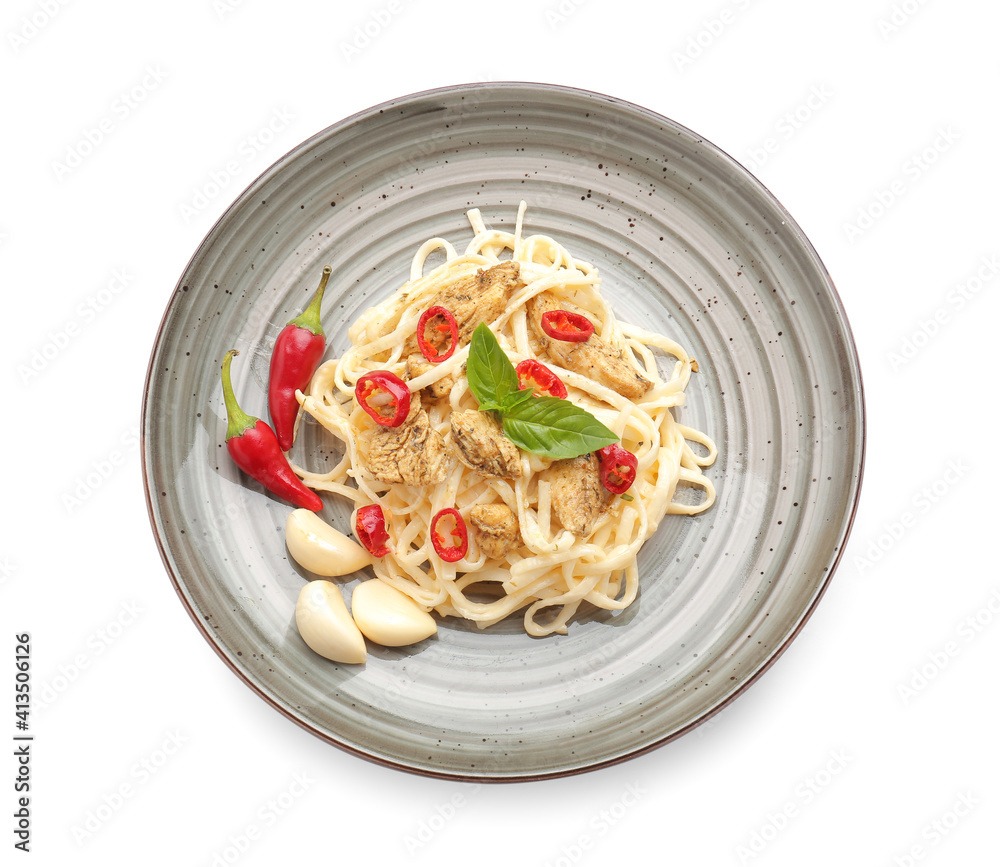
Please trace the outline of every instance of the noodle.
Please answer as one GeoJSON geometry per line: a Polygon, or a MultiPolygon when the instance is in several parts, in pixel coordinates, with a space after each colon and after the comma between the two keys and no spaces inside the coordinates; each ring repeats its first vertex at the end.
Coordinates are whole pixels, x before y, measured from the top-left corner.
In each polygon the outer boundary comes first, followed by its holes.
{"type": "MultiPolygon", "coordinates": [[[[486,628],[524,608],[524,629],[534,637],[563,632],[583,602],[609,611],[626,608],[638,591],[637,554],[666,514],[693,515],[707,510],[715,500],[715,487],[702,471],[713,464],[718,451],[709,435],[677,423],[670,409],[684,404],[687,383],[697,364],[676,341],[619,321],[600,294],[597,269],[576,259],[551,237],[522,234],[525,203],[520,203],[514,233],[487,229],[478,210],[467,213],[474,235],[463,254],[442,238],[429,239],[415,253],[408,282],[383,302],[363,313],[347,330],[351,345],[341,358],[323,363],[314,376],[307,394],[298,393],[301,408],[344,444],[344,457],[325,474],[294,467],[308,486],[352,499],[356,508],[375,502],[383,507],[394,551],[373,563],[376,576],[441,616],[461,617],[486,628]],[[626,497],[615,496],[585,537],[562,528],[553,513],[551,485],[541,475],[552,461],[521,451],[521,477],[512,480],[484,478],[451,456],[445,481],[420,488],[376,480],[366,469],[367,442],[377,426],[355,401],[354,385],[364,373],[387,369],[405,378],[404,343],[414,334],[420,314],[441,289],[501,262],[507,253],[520,267],[521,286],[513,294],[503,314],[488,324],[513,364],[533,356],[525,302],[541,292],[551,292],[589,315],[602,339],[616,347],[653,386],[633,401],[588,377],[543,360],[569,388],[569,399],[606,425],[638,459],[637,476],[626,497]],[[499,560],[484,555],[471,531],[468,555],[454,564],[437,557],[429,537],[430,520],[439,510],[454,506],[466,519],[473,506],[501,502],[517,514],[520,542],[499,560]],[[678,485],[702,491],[695,505],[674,500],[678,485]],[[676,359],[667,379],[658,369],[657,354],[676,359]],[[428,257],[440,250],[446,262],[424,274],[428,257]]],[[[407,381],[412,394],[449,376],[455,381],[447,397],[427,407],[431,426],[448,441],[450,412],[479,408],[463,371],[470,350],[467,343],[446,360],[407,381]]]]}

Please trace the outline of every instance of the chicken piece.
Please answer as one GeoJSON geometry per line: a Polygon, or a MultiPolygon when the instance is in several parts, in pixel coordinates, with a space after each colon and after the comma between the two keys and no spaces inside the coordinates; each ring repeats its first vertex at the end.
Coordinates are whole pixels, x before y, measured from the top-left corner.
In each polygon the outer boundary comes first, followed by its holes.
{"type": "Polygon", "coordinates": [[[601,483],[599,473],[600,462],[596,454],[590,453],[573,458],[554,461],[540,476],[550,483],[550,497],[554,516],[565,529],[577,536],[584,536],[591,532],[595,522],[602,512],[609,499],[609,493],[601,483]]]}
{"type": "Polygon", "coordinates": [[[475,505],[470,512],[470,520],[474,528],[474,534],[480,548],[487,557],[493,559],[500,559],[519,544],[520,538],[518,519],[513,510],[503,503],[475,505]]]}
{"type": "Polygon", "coordinates": [[[627,398],[635,400],[645,394],[652,386],[652,382],[642,375],[633,364],[626,359],[622,351],[610,345],[595,333],[583,342],[570,342],[549,338],[542,329],[541,320],[544,313],[562,308],[556,296],[548,292],[543,292],[526,302],[526,307],[535,345],[543,349],[555,363],[567,369],[588,377],[627,398]]]}
{"type": "MultiPolygon", "coordinates": [[[[442,306],[449,310],[455,318],[459,331],[459,344],[469,343],[476,327],[482,322],[491,323],[506,311],[511,293],[524,285],[520,277],[520,266],[518,262],[506,261],[487,269],[482,269],[475,274],[457,281],[440,291],[427,302],[427,307],[442,306]]],[[[415,333],[406,341],[405,354],[420,353],[415,333]]]]}
{"type": "MultiPolygon", "coordinates": [[[[455,382],[454,375],[448,374],[421,389],[422,393],[432,400],[436,400],[448,397],[455,382]]],[[[408,356],[406,362],[406,379],[412,380],[432,370],[436,365],[426,360],[421,353],[413,353],[408,356]]]]}
{"type": "Polygon", "coordinates": [[[393,428],[381,426],[370,437],[367,464],[369,472],[377,479],[385,482],[421,486],[439,483],[447,476],[448,459],[447,450],[443,437],[431,427],[427,413],[418,400],[413,400],[406,419],[400,426],[393,428]]]}
{"type": "Polygon", "coordinates": [[[431,304],[443,306],[452,313],[458,325],[460,342],[465,343],[469,341],[475,328],[482,322],[491,322],[504,313],[512,293],[524,285],[520,277],[520,264],[515,262],[507,261],[487,269],[481,270],[474,275],[450,285],[436,295],[431,304]]]}
{"type": "Polygon", "coordinates": [[[521,477],[520,453],[517,447],[503,432],[499,423],[491,414],[473,410],[452,412],[450,417],[452,442],[455,446],[459,461],[486,478],[516,479],[521,477]]]}

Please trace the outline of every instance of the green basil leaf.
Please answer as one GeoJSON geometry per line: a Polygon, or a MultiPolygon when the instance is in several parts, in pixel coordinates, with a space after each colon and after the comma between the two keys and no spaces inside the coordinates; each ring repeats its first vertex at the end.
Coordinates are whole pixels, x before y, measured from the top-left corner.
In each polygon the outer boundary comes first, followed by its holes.
{"type": "Polygon", "coordinates": [[[467,364],[467,375],[470,389],[480,404],[481,410],[484,405],[490,408],[502,408],[504,399],[514,392],[518,391],[519,383],[514,367],[501,348],[494,334],[485,323],[479,323],[472,336],[467,364]]]}
{"type": "Polygon", "coordinates": [[[591,452],[618,441],[618,437],[589,413],[566,400],[549,396],[536,396],[528,389],[521,390],[515,368],[501,348],[496,337],[486,324],[480,323],[473,333],[466,369],[470,389],[478,401],[480,411],[495,411],[501,414],[504,432],[518,447],[535,454],[555,459],[571,458],[591,452]]]}
{"type": "Polygon", "coordinates": [[[535,397],[534,392],[528,389],[525,389],[507,394],[504,398],[499,408],[501,412],[508,412],[520,404],[532,399],[535,397]]]}
{"type": "Polygon", "coordinates": [[[479,403],[478,411],[485,412],[502,412],[503,406],[500,404],[488,402],[479,403]]]}
{"type": "Polygon", "coordinates": [[[591,414],[566,400],[547,396],[541,396],[518,404],[504,412],[502,422],[504,432],[518,447],[534,454],[555,459],[571,458],[594,451],[618,441],[618,437],[591,414]]]}

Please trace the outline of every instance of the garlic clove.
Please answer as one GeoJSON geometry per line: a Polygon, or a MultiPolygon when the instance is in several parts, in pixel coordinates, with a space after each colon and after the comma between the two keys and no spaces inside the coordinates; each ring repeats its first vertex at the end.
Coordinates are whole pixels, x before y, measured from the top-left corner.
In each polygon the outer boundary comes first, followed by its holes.
{"type": "Polygon", "coordinates": [[[356,664],[366,662],[367,650],[363,636],[347,609],[339,587],[331,582],[323,580],[314,580],[302,587],[296,604],[295,617],[297,628],[305,643],[314,651],[325,658],[342,663],[356,664]]]}
{"type": "Polygon", "coordinates": [[[365,636],[377,644],[394,647],[412,644],[425,639],[437,632],[436,620],[407,595],[377,578],[365,581],[356,586],[352,594],[351,607],[356,625],[365,636]]]}
{"type": "Polygon", "coordinates": [[[372,562],[371,555],[360,545],[327,523],[314,512],[303,508],[292,510],[286,521],[285,539],[290,555],[302,567],[315,574],[326,577],[342,576],[356,572],[372,562]]]}

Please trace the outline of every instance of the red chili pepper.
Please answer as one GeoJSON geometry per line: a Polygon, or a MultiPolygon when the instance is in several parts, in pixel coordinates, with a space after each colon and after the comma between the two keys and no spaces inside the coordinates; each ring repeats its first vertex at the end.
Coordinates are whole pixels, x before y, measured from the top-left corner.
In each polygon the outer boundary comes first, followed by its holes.
{"type": "Polygon", "coordinates": [[[390,549],[388,545],[389,537],[382,508],[377,503],[358,508],[355,524],[356,535],[362,544],[373,556],[382,557],[389,553],[390,549]]]}
{"type": "Polygon", "coordinates": [[[467,527],[460,513],[455,508],[447,508],[440,511],[433,517],[430,528],[431,540],[435,550],[441,558],[447,562],[455,562],[462,559],[467,554],[469,541],[467,527]],[[449,521],[452,526],[448,529],[449,521]]]}
{"type": "Polygon", "coordinates": [[[263,420],[249,415],[240,408],[232,389],[230,370],[232,357],[239,352],[231,349],[225,356],[222,367],[223,392],[228,420],[226,439],[227,450],[238,467],[263,485],[266,489],[299,507],[319,512],[323,507],[323,502],[315,492],[306,487],[293,471],[279,445],[273,430],[263,420]]]}
{"type": "Polygon", "coordinates": [[[320,309],[325,288],[331,274],[331,269],[328,265],[323,271],[320,284],[311,302],[301,315],[290,321],[278,335],[270,361],[268,396],[270,418],[281,449],[286,452],[293,446],[294,426],[299,407],[295,394],[296,390],[305,390],[325,351],[326,341],[320,317],[320,309]]]}
{"type": "Polygon", "coordinates": [[[459,329],[454,315],[443,306],[434,306],[424,311],[419,320],[417,330],[418,345],[423,356],[432,363],[441,363],[452,356],[459,344],[459,329]],[[442,339],[444,335],[448,335],[446,340],[442,339]],[[442,342],[446,348],[442,351],[442,342]]]}
{"type": "Polygon", "coordinates": [[[388,427],[397,427],[405,421],[410,409],[411,394],[405,382],[389,371],[380,370],[365,374],[356,383],[355,393],[359,404],[378,424],[388,427]]]}
{"type": "Polygon", "coordinates": [[[516,366],[515,371],[518,377],[520,390],[531,389],[535,394],[552,396],[558,398],[566,398],[568,393],[564,384],[558,376],[545,365],[533,359],[525,359],[516,366]]]}
{"type": "Polygon", "coordinates": [[[548,336],[554,339],[570,342],[586,342],[594,331],[594,325],[588,318],[580,314],[564,310],[553,310],[543,314],[541,320],[542,328],[548,336]]]}
{"type": "Polygon", "coordinates": [[[637,473],[637,457],[617,443],[601,448],[597,453],[601,460],[599,471],[600,479],[604,487],[614,494],[621,494],[628,490],[635,480],[637,473]]]}

